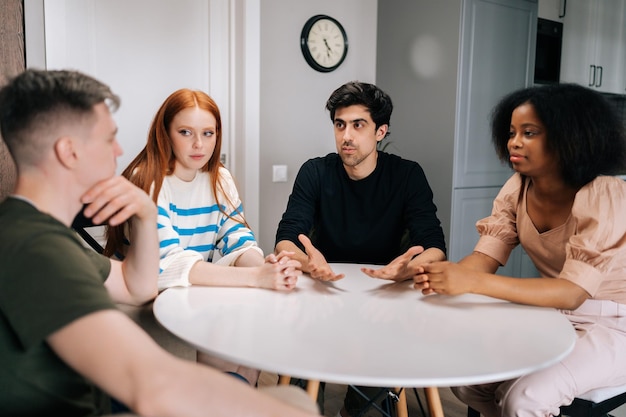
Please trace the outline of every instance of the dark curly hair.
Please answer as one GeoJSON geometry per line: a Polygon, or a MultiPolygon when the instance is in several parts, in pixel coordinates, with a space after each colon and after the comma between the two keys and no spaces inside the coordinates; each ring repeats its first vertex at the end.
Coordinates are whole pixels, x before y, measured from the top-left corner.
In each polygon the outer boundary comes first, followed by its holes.
{"type": "Polygon", "coordinates": [[[613,105],[598,92],[576,84],[567,83],[525,88],[513,92],[504,97],[493,110],[491,120],[492,140],[500,160],[510,166],[508,146],[511,118],[514,109],[525,103],[531,104],[546,130],[547,147],[558,159],[562,177],[566,183],[575,187],[581,187],[600,175],[614,175],[626,172],[626,138],[624,124],[613,105]]]}

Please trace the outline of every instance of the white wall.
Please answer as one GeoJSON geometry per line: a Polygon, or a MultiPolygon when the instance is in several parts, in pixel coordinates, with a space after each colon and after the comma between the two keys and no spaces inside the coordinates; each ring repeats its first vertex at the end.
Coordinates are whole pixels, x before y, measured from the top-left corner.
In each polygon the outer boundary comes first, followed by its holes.
{"type": "Polygon", "coordinates": [[[325,107],[326,101],[334,89],[346,82],[356,80],[375,83],[377,16],[377,0],[324,0],[297,2],[290,0],[263,0],[261,4],[260,157],[260,222],[256,236],[265,252],[273,250],[276,228],[284,210],[298,169],[307,159],[335,151],[334,138],[331,121],[325,107]],[[332,73],[317,72],[307,65],[301,53],[299,40],[302,28],[308,18],[317,14],[327,14],[340,21],[346,30],[349,42],[348,54],[342,66],[332,73]],[[288,182],[272,183],[272,168],[273,164],[288,165],[288,182]]]}
{"type": "Polygon", "coordinates": [[[115,117],[119,127],[118,139],[124,150],[124,155],[118,159],[120,172],[145,145],[147,131],[152,118],[162,101],[173,91],[184,87],[203,90],[214,96],[217,103],[222,107],[228,124],[228,97],[221,90],[212,91],[209,78],[209,1],[199,2],[192,0],[160,2],[157,8],[151,0],[110,0],[103,2],[92,0],[44,1],[46,64],[47,69],[71,68],[81,70],[102,80],[122,97],[122,105],[115,117]]]}

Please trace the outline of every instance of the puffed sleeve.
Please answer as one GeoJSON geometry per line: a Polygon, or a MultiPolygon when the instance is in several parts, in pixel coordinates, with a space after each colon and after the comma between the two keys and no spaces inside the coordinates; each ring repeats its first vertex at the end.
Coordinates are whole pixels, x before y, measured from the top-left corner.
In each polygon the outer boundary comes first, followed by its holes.
{"type": "Polygon", "coordinates": [[[604,280],[609,279],[626,264],[626,184],[623,180],[613,177],[599,177],[578,191],[572,209],[572,215],[576,221],[576,229],[566,246],[566,260],[559,277],[572,281],[584,289],[593,297],[604,280]]]}
{"type": "Polygon", "coordinates": [[[511,252],[519,243],[517,227],[517,210],[523,184],[522,177],[518,174],[514,174],[503,186],[497,196],[494,200],[491,215],[476,222],[476,228],[480,236],[479,240],[474,249],[474,251],[482,253],[498,261],[501,265],[505,265],[511,252]]]}

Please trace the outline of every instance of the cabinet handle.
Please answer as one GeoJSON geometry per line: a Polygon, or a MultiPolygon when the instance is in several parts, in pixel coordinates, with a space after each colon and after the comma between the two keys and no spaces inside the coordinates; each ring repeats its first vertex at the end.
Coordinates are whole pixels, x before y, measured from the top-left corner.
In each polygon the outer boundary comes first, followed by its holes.
{"type": "Polygon", "coordinates": [[[560,13],[558,17],[561,18],[565,17],[566,13],[566,8],[567,0],[562,0],[563,8],[562,7],[563,12],[561,15],[560,13]]]}
{"type": "Polygon", "coordinates": [[[598,72],[598,76],[596,78],[596,82],[595,87],[601,87],[602,83],[603,75],[603,68],[602,66],[598,66],[597,68],[598,72]]]}
{"type": "Polygon", "coordinates": [[[592,87],[595,83],[596,71],[596,66],[592,64],[591,66],[590,64],[589,81],[588,86],[592,87]]]}

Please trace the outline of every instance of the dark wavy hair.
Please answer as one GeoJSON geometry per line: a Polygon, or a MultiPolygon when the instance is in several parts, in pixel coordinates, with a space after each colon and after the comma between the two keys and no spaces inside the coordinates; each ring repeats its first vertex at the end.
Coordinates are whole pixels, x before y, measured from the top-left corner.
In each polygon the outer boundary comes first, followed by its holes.
{"type": "Polygon", "coordinates": [[[491,121],[492,140],[500,160],[510,166],[508,146],[511,118],[514,109],[525,103],[531,104],[545,128],[548,149],[558,158],[562,178],[568,184],[575,187],[581,187],[600,175],[614,175],[626,172],[626,139],[624,123],[618,115],[615,107],[600,93],[577,84],[564,83],[552,85],[531,87],[518,90],[506,95],[493,109],[491,121]]]}
{"type": "Polygon", "coordinates": [[[390,96],[375,85],[356,81],[351,81],[337,88],[331,95],[327,101],[326,108],[330,113],[330,118],[334,123],[335,113],[337,109],[354,105],[362,105],[367,108],[376,126],[376,129],[385,124],[390,126],[390,118],[393,110],[393,106],[390,96]]]}

